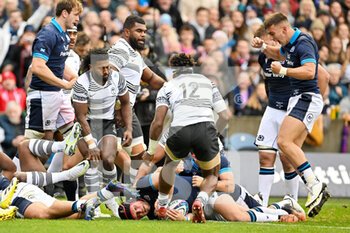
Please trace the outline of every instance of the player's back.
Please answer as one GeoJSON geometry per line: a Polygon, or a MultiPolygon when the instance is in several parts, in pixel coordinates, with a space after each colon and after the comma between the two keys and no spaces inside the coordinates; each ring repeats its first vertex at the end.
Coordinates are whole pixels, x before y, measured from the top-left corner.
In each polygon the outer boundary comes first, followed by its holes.
{"type": "Polygon", "coordinates": [[[168,98],[170,106],[171,111],[173,112],[173,120],[170,126],[184,126],[201,122],[210,121],[214,121],[213,113],[212,110],[213,106],[214,86],[205,76],[198,74],[183,74],[175,78],[165,85],[165,94],[168,98]]]}

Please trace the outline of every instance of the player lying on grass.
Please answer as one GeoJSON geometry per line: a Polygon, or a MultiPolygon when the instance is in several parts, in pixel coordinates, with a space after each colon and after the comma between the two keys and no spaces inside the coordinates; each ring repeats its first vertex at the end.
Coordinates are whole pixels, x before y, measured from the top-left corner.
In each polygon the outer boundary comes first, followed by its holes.
{"type": "MultiPolygon", "coordinates": [[[[302,209],[295,200],[287,196],[281,202],[273,204],[270,208],[262,207],[255,201],[246,196],[252,197],[243,187],[236,185],[237,193],[219,193],[215,192],[209,199],[208,203],[204,208],[204,212],[206,219],[210,220],[227,221],[246,221],[244,222],[257,221],[263,222],[272,221],[297,222],[298,220],[305,221],[305,215],[302,209]],[[235,202],[234,198],[248,201],[242,205],[239,205],[235,202]],[[248,207],[255,207],[250,209],[248,207]]],[[[140,219],[146,216],[151,220],[158,218],[156,210],[159,184],[159,168],[156,172],[141,178],[137,183],[136,188],[140,195],[136,201],[130,202],[123,202],[118,209],[118,214],[121,219],[140,219]]],[[[198,187],[192,187],[192,177],[180,176],[176,176],[174,185],[172,189],[172,200],[182,199],[187,201],[191,205],[195,199],[199,191],[198,187]]],[[[186,216],[181,215],[179,211],[168,209],[168,217],[173,220],[192,220],[192,212],[186,216]]],[[[113,197],[113,194],[106,189],[102,189],[98,194],[98,198],[95,200],[96,206],[113,197]]]]}
{"type": "MultiPolygon", "coordinates": [[[[2,169],[2,175],[0,175],[0,187],[1,193],[0,208],[0,219],[9,219],[14,217],[17,211],[17,216],[23,218],[55,219],[60,218],[85,218],[87,220],[91,220],[91,211],[94,204],[93,200],[97,198],[97,193],[84,196],[83,198],[77,201],[68,201],[58,200],[48,195],[38,187],[34,185],[18,181],[16,177],[12,178],[14,176],[15,166],[13,162],[4,154],[0,152],[0,166],[2,169]]],[[[127,192],[127,187],[117,183],[111,183],[103,190],[107,190],[114,195],[118,195],[122,191],[127,192]]],[[[129,196],[133,194],[129,192],[129,196]]]]}

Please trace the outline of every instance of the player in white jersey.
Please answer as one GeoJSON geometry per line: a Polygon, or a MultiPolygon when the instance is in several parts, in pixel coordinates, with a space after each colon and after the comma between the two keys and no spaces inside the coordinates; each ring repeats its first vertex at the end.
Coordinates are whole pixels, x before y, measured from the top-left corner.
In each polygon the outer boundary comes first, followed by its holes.
{"type": "MultiPolygon", "coordinates": [[[[130,15],[124,22],[122,38],[117,41],[109,50],[109,59],[111,66],[111,68],[117,71],[125,77],[129,92],[131,105],[133,106],[135,102],[137,93],[139,92],[141,80],[149,84],[151,88],[158,90],[163,86],[164,80],[153,72],[147,67],[138,51],[144,47],[147,27],[144,21],[141,17],[134,15],[130,15]]],[[[133,111],[133,141],[129,147],[123,148],[126,150],[133,160],[140,160],[145,148],[141,126],[135,113],[133,111]]],[[[124,124],[118,114],[117,119],[119,125],[123,126],[124,124]]],[[[121,138],[123,131],[118,129],[118,137],[121,138]]]]}
{"type": "Polygon", "coordinates": [[[194,215],[193,222],[205,222],[203,207],[207,202],[210,196],[214,191],[217,184],[220,165],[220,161],[219,148],[217,138],[218,134],[217,127],[220,133],[226,125],[229,115],[224,101],[216,86],[208,79],[202,75],[193,73],[192,67],[195,63],[191,56],[181,53],[171,57],[169,63],[171,67],[175,68],[174,79],[167,83],[163,87],[158,93],[156,104],[156,113],[150,129],[150,147],[145,155],[151,160],[158,140],[162,131],[164,119],[169,108],[173,114],[173,119],[170,125],[169,134],[165,147],[166,157],[164,168],[162,170],[159,181],[160,185],[158,198],[159,202],[158,212],[160,217],[165,218],[167,214],[167,209],[169,198],[169,193],[175,178],[175,169],[180,160],[186,157],[190,151],[196,154],[199,166],[202,170],[204,179],[200,187],[201,191],[194,202],[192,208],[194,215]],[[219,118],[215,128],[214,117],[212,109],[219,114],[219,118]]]}
{"type": "MultiPolygon", "coordinates": [[[[81,123],[83,139],[79,141],[78,146],[79,150],[84,157],[94,160],[98,160],[102,159],[103,163],[102,171],[104,182],[108,182],[116,176],[116,168],[114,164],[115,159],[118,152],[117,149],[118,142],[117,141],[115,123],[115,106],[117,98],[121,101],[121,111],[126,125],[126,129],[123,136],[124,146],[130,145],[132,138],[132,118],[128,92],[124,78],[117,72],[111,70],[108,61],[108,54],[106,49],[95,49],[90,51],[89,55],[84,58],[83,69],[84,73],[79,77],[73,88],[73,104],[78,122],[81,123]]],[[[86,173],[96,175],[97,170],[86,173]]],[[[92,192],[100,189],[97,183],[96,190],[88,190],[92,192]]]]}

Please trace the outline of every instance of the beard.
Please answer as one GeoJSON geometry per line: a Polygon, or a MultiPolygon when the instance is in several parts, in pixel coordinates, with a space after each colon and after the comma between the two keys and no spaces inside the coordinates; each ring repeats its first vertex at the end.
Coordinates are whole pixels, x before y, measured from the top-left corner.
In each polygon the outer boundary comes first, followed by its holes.
{"type": "Polygon", "coordinates": [[[143,50],[144,48],[144,44],[139,44],[137,39],[133,38],[135,37],[130,37],[129,40],[130,45],[133,49],[138,50],[143,50]]]}

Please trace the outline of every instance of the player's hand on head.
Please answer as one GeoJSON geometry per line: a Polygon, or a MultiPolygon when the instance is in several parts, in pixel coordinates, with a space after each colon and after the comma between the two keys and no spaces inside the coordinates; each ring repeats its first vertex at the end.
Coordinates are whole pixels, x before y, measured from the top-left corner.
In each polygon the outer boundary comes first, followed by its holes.
{"type": "Polygon", "coordinates": [[[257,48],[261,48],[264,42],[261,38],[257,37],[253,38],[253,39],[251,43],[252,47],[257,48]]]}
{"type": "Polygon", "coordinates": [[[170,219],[174,221],[185,221],[186,219],[186,218],[182,213],[175,209],[168,209],[167,214],[170,219]]]}
{"type": "Polygon", "coordinates": [[[276,61],[275,61],[271,63],[271,71],[276,74],[278,74],[280,71],[282,66],[280,62],[276,61]]]}
{"type": "Polygon", "coordinates": [[[201,184],[203,180],[204,179],[200,176],[195,175],[195,176],[192,177],[192,186],[195,187],[200,187],[201,184]]]}
{"type": "Polygon", "coordinates": [[[132,132],[128,130],[127,129],[124,133],[123,137],[123,141],[122,146],[125,147],[130,146],[132,141],[132,132]]]}

